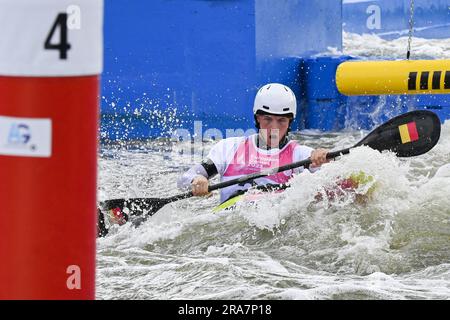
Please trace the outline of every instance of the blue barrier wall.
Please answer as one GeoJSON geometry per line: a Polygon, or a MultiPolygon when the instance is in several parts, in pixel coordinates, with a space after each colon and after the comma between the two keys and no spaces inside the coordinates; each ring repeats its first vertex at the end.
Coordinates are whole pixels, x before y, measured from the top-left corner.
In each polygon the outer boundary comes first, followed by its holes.
{"type": "MultiPolygon", "coordinates": [[[[374,33],[385,39],[391,39],[403,36],[408,36],[410,11],[410,0],[343,0],[343,31],[361,34],[366,33],[374,33]]],[[[426,38],[448,38],[450,26],[450,0],[414,0],[414,36],[426,38]]]]}
{"type": "MultiPolygon", "coordinates": [[[[105,0],[104,38],[105,50],[104,71],[102,81],[102,111],[101,136],[103,140],[136,139],[169,135],[177,128],[186,128],[193,134],[194,120],[201,120],[203,130],[214,127],[220,129],[225,136],[225,129],[253,129],[252,105],[255,93],[262,84],[269,82],[281,82],[290,85],[300,99],[303,91],[299,78],[302,62],[301,57],[325,51],[330,47],[341,49],[342,38],[341,29],[342,6],[340,0],[236,0],[232,1],[214,0],[105,0]]],[[[296,128],[304,128],[304,118],[293,123],[296,128]]]]}
{"type": "MultiPolygon", "coordinates": [[[[293,129],[339,130],[348,127],[369,129],[393,116],[411,109],[432,109],[443,119],[450,118],[450,95],[343,97],[337,90],[335,83],[335,72],[338,65],[351,57],[319,57],[329,46],[342,50],[342,15],[345,30],[358,33],[373,32],[388,38],[402,35],[408,24],[409,0],[386,0],[372,1],[344,0],[343,7],[340,0],[228,0],[127,0],[105,0],[105,66],[102,81],[102,111],[101,136],[102,140],[137,139],[172,135],[176,129],[185,128],[193,135],[216,127],[222,137],[227,136],[226,129],[246,131],[254,128],[252,110],[254,95],[260,86],[269,82],[280,82],[289,85],[297,95],[299,110],[293,129]],[[380,21],[376,22],[374,14],[379,7],[380,21]]],[[[449,37],[449,14],[450,0],[415,0],[416,34],[449,37]]]]}

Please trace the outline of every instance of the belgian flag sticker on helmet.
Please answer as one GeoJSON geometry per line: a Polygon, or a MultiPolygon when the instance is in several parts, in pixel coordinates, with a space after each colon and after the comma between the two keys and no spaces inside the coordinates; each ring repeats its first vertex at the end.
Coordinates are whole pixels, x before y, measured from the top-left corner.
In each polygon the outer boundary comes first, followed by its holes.
{"type": "Polygon", "coordinates": [[[419,139],[419,138],[415,121],[405,124],[398,126],[399,130],[402,144],[415,141],[419,139]]]}

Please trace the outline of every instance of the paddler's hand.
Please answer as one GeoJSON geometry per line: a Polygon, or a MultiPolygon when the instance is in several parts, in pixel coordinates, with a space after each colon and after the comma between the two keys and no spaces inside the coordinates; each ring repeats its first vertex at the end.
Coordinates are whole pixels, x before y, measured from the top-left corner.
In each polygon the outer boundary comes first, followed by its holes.
{"type": "Polygon", "coordinates": [[[326,157],[329,150],[320,148],[313,150],[310,157],[312,162],[311,167],[320,167],[322,164],[330,162],[330,159],[327,159],[326,157]]]}
{"type": "Polygon", "coordinates": [[[192,192],[194,196],[204,196],[210,194],[208,191],[208,186],[209,186],[207,178],[204,177],[204,176],[198,175],[200,176],[196,176],[192,181],[191,186],[192,192]]]}

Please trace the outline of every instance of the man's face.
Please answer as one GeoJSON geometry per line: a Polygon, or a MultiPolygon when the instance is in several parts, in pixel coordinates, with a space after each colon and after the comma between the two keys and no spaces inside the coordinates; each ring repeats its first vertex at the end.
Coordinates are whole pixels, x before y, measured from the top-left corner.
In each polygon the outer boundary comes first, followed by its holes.
{"type": "Polygon", "coordinates": [[[269,147],[278,147],[281,140],[287,133],[289,127],[290,117],[285,116],[269,115],[257,115],[256,117],[260,127],[260,134],[269,147]]]}

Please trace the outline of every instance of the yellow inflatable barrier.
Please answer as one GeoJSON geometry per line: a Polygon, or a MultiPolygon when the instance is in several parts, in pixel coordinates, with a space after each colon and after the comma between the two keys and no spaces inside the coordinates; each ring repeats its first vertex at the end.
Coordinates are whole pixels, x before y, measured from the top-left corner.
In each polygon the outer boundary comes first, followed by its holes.
{"type": "Polygon", "coordinates": [[[340,93],[348,96],[357,95],[375,95],[398,94],[450,94],[450,60],[403,60],[401,61],[350,61],[342,63],[338,66],[336,73],[336,84],[340,93]]]}

